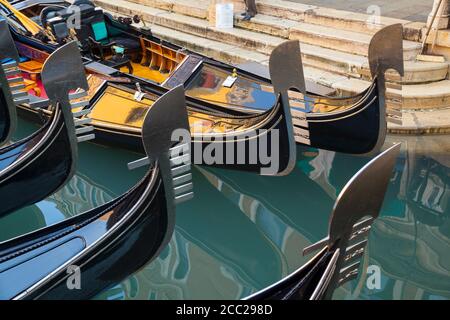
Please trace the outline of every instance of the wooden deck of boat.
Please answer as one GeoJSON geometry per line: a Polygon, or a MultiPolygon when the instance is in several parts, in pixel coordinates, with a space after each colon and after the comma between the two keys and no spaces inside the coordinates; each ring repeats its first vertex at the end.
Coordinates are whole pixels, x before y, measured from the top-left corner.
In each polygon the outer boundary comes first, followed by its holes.
{"type": "MultiPolygon", "coordinates": [[[[133,75],[134,75],[141,78],[147,79],[160,83],[164,82],[169,76],[171,74],[167,73],[162,73],[158,70],[154,70],[147,66],[143,66],[139,63],[132,63],[133,69],[133,75]]],[[[128,69],[125,67],[120,70],[123,72],[128,72],[128,69]]]]}

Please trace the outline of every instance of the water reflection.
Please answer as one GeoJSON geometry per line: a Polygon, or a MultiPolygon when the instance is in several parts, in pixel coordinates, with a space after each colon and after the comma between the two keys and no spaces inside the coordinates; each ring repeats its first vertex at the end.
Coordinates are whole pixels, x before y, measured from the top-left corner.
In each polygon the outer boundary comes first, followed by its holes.
{"type": "Polygon", "coordinates": [[[190,96],[194,96],[203,100],[224,106],[239,107],[246,107],[263,110],[270,108],[275,104],[275,95],[269,90],[264,90],[264,86],[240,77],[231,88],[223,86],[224,81],[232,74],[227,73],[220,69],[210,66],[203,66],[201,71],[195,77],[186,89],[186,94],[190,96]]]}
{"type": "Polygon", "coordinates": [[[372,264],[378,264],[382,268],[384,276],[382,289],[374,292],[362,290],[360,294],[360,298],[411,299],[435,299],[450,298],[450,206],[450,149],[448,137],[436,137],[432,139],[423,138],[413,139],[405,139],[408,149],[400,160],[395,177],[392,182],[391,194],[385,207],[384,212],[385,216],[375,224],[372,240],[370,244],[370,259],[372,264]]]}
{"type": "MultiPolygon", "coordinates": [[[[327,234],[328,220],[336,197],[347,182],[370,159],[363,157],[354,157],[301,147],[296,170],[288,177],[275,178],[261,177],[251,174],[208,168],[195,168],[193,172],[196,198],[178,208],[176,231],[172,241],[159,258],[139,272],[101,294],[97,299],[240,299],[286,276],[307,261],[301,254],[302,248],[321,239],[327,234]]],[[[448,136],[405,138],[395,136],[390,139],[404,141],[404,149],[397,163],[380,219],[374,225],[370,240],[368,253],[364,260],[364,266],[377,265],[382,269],[382,285],[380,289],[368,290],[364,276],[337,292],[335,298],[340,299],[437,299],[450,298],[450,226],[449,222],[450,144],[448,136]]],[[[0,220],[0,241],[55,223],[99,205],[124,192],[138,181],[144,172],[128,172],[125,164],[140,157],[136,154],[85,143],[80,149],[80,167],[76,176],[67,187],[45,201],[0,220]]]]}
{"type": "MultiPolygon", "coordinates": [[[[13,214],[0,218],[0,241],[4,241],[56,223],[99,206],[107,202],[126,191],[144,176],[144,170],[127,171],[127,163],[139,159],[141,155],[130,152],[117,152],[116,150],[89,143],[80,144],[79,153],[79,163],[77,173],[65,187],[44,201],[32,206],[20,210],[13,214]]],[[[35,131],[38,127],[22,120],[19,124],[19,130],[15,134],[15,140],[21,139],[35,131]]]]}

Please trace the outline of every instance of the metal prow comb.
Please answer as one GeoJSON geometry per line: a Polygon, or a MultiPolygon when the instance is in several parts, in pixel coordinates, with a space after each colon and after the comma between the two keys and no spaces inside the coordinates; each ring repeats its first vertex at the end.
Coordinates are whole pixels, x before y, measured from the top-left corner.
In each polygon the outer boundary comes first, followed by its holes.
{"type": "MultiPolygon", "coordinates": [[[[386,104],[386,86],[390,87],[394,86],[395,89],[402,92],[402,87],[401,83],[393,85],[389,84],[386,85],[385,74],[387,70],[391,69],[396,70],[402,78],[405,74],[404,63],[403,36],[403,28],[402,24],[395,24],[386,27],[376,33],[373,37],[369,46],[369,62],[371,74],[373,79],[376,77],[381,80],[380,85],[383,86],[380,98],[384,99],[384,103],[386,104]]],[[[390,103],[389,107],[384,111],[386,112],[385,116],[388,122],[400,125],[402,124],[402,115],[401,110],[402,104],[402,100],[398,98],[398,101],[394,101],[394,103],[390,103]]]]}
{"type": "Polygon", "coordinates": [[[57,103],[62,103],[62,110],[66,117],[66,124],[70,123],[67,119],[72,118],[74,128],[78,142],[82,142],[94,139],[95,135],[91,134],[94,130],[94,126],[89,126],[91,119],[87,118],[79,119],[89,113],[83,110],[77,113],[73,113],[72,110],[78,108],[83,108],[90,103],[84,101],[72,103],[71,100],[75,99],[79,99],[86,96],[89,88],[81,56],[77,43],[74,41],[63,46],[50,56],[44,65],[43,70],[41,74],[44,87],[49,98],[48,104],[57,103]],[[61,72],[57,69],[64,64],[66,72],[61,72]]]}
{"type": "Polygon", "coordinates": [[[287,41],[275,48],[272,53],[270,59],[270,73],[273,87],[276,95],[281,95],[282,100],[289,108],[292,119],[291,120],[294,127],[294,135],[297,142],[309,145],[310,144],[309,127],[307,120],[306,113],[292,108],[290,106],[289,90],[296,89],[306,98],[306,87],[303,68],[300,45],[299,41],[287,41]]]}
{"type": "Polygon", "coordinates": [[[163,171],[163,176],[169,177],[166,184],[170,196],[177,204],[188,200],[193,197],[193,189],[191,169],[191,139],[185,99],[184,90],[182,86],[178,86],[159,98],[149,109],[144,121],[142,132],[147,157],[128,164],[130,170],[151,164],[153,162],[158,162],[163,171]],[[174,141],[172,134],[178,129],[185,131],[185,136],[183,141],[174,141]]]}
{"type": "Polygon", "coordinates": [[[191,136],[186,105],[184,90],[182,85],[173,89],[162,96],[150,107],[144,120],[142,131],[142,136],[144,148],[147,156],[144,158],[128,165],[131,169],[152,163],[159,168],[164,185],[168,219],[167,231],[160,246],[159,251],[166,247],[172,237],[175,226],[175,209],[177,204],[190,200],[194,196],[191,171],[191,136]]]}
{"type": "Polygon", "coordinates": [[[296,160],[296,141],[309,144],[309,131],[305,113],[291,108],[290,105],[289,90],[296,89],[306,96],[306,88],[301,57],[300,44],[298,41],[288,41],[281,44],[274,49],[270,57],[269,66],[271,79],[274,90],[277,97],[277,103],[281,103],[284,111],[284,115],[287,126],[289,143],[290,146],[289,165],[285,171],[279,175],[290,173],[295,166],[296,160]]]}
{"type": "Polygon", "coordinates": [[[401,148],[401,144],[397,144],[378,156],[357,173],[344,188],[336,202],[331,216],[329,230],[329,237],[305,249],[303,254],[308,254],[326,247],[339,253],[336,264],[336,268],[327,291],[328,298],[331,298],[334,289],[358,277],[362,258],[365,252],[372,225],[379,215],[394,167],[401,148]]]}
{"type": "Polygon", "coordinates": [[[9,59],[13,60],[2,64],[3,73],[7,80],[13,101],[16,106],[25,103],[29,103],[28,94],[25,90],[26,88],[22,75],[22,72],[19,67],[20,58],[13,39],[10,32],[9,27],[6,21],[2,20],[0,23],[0,60],[9,59]]]}

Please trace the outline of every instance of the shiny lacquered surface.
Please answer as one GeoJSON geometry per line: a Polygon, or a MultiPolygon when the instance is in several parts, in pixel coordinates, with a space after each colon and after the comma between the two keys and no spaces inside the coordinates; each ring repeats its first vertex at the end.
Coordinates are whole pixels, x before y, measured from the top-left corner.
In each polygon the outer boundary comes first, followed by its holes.
{"type": "Polygon", "coordinates": [[[0,91],[0,145],[2,145],[5,141],[6,140],[9,133],[10,123],[8,108],[2,91],[0,91]]]}
{"type": "Polygon", "coordinates": [[[24,207],[42,200],[56,191],[72,176],[74,159],[70,144],[71,134],[67,129],[67,125],[60,109],[58,109],[57,114],[42,128],[16,144],[13,144],[0,150],[0,216],[8,214],[24,207]],[[17,199],[15,195],[21,195],[17,199]]]}
{"type": "MultiPolygon", "coordinates": [[[[345,184],[369,159],[299,147],[297,168],[290,176],[278,178],[264,178],[249,174],[218,169],[194,168],[195,200],[178,207],[176,232],[170,244],[157,259],[142,270],[96,297],[99,299],[236,299],[243,298],[281,279],[305,263],[311,257],[301,258],[301,249],[323,238],[327,232],[329,215],[336,196],[345,184]]],[[[374,225],[364,265],[381,268],[381,288],[368,287],[365,278],[351,284],[335,293],[335,299],[450,299],[450,232],[449,223],[450,149],[448,136],[408,138],[393,136],[390,141],[403,141],[405,146],[397,163],[380,219],[374,225]]],[[[0,220],[0,236],[2,240],[57,222],[104,203],[134,185],[143,176],[143,171],[129,172],[125,164],[137,158],[137,154],[87,143],[80,148],[80,167],[76,176],[63,191],[43,202],[0,220]]],[[[37,128],[29,124],[20,123],[21,135],[25,135],[37,128]]]]}

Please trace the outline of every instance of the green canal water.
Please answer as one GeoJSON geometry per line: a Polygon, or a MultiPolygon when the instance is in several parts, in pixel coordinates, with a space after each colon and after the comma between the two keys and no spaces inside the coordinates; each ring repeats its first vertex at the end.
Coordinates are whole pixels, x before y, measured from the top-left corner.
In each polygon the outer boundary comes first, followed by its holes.
{"type": "MultiPolygon", "coordinates": [[[[251,174],[200,167],[194,168],[195,200],[178,207],[176,231],[170,244],[157,259],[135,274],[98,295],[97,299],[239,299],[278,281],[305,263],[307,258],[301,256],[302,248],[326,237],[329,216],[336,197],[345,184],[369,159],[299,147],[297,168],[290,176],[279,178],[261,177],[251,174]]],[[[375,288],[368,285],[364,277],[336,291],[335,299],[450,299],[450,136],[418,137],[390,136],[388,142],[403,141],[403,150],[393,175],[381,216],[374,225],[367,254],[364,259],[364,268],[381,271],[381,285],[375,288]]],[[[81,145],[79,170],[69,185],[52,197],[34,206],[22,210],[0,220],[0,241],[53,224],[102,204],[127,190],[139,180],[144,171],[127,171],[126,164],[142,156],[131,152],[88,143],[81,145]]],[[[22,121],[17,137],[24,136],[37,128],[33,125],[22,121]]]]}

